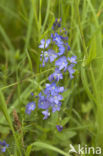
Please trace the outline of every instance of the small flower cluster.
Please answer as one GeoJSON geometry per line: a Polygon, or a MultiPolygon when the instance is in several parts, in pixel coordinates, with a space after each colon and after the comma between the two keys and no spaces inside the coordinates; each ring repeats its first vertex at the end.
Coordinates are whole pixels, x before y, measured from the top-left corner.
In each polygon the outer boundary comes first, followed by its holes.
{"type": "MultiPolygon", "coordinates": [[[[70,50],[70,46],[69,46],[67,41],[68,41],[67,33],[65,29],[66,28],[61,29],[61,19],[56,19],[56,20],[53,25],[52,29],[53,33],[51,33],[51,37],[48,39],[47,40],[43,39],[42,38],[41,43],[39,46],[40,49],[42,49],[40,57],[40,61],[41,63],[40,67],[46,67],[47,63],[55,67],[55,71],[50,75],[49,75],[48,79],[50,83],[47,83],[43,91],[39,93],[38,100],[38,107],[39,109],[43,109],[42,113],[44,116],[43,120],[44,119],[47,119],[50,114],[50,108],[51,108],[53,113],[56,111],[60,111],[60,110],[62,103],[63,98],[61,94],[62,93],[64,92],[64,88],[62,85],[62,87],[56,84],[60,83],[58,82],[63,79],[63,74],[68,71],[71,79],[74,77],[75,70],[73,68],[77,62],[76,61],[76,56],[74,56],[68,57],[68,53],[70,50]]],[[[26,113],[30,114],[35,108],[36,106],[34,102],[30,102],[26,107],[26,113]]],[[[61,130],[63,128],[58,126],[57,124],[57,129],[61,130]]]]}
{"type": "Polygon", "coordinates": [[[26,107],[26,112],[27,114],[31,114],[31,110],[32,112],[36,107],[36,106],[35,102],[31,102],[27,104],[26,107]]]}
{"type": "Polygon", "coordinates": [[[44,116],[43,120],[44,119],[47,119],[50,114],[48,111],[48,110],[51,106],[53,114],[55,111],[60,111],[61,104],[61,100],[63,99],[62,95],[59,93],[62,93],[64,91],[64,87],[61,87],[57,86],[55,82],[50,83],[52,84],[47,83],[49,84],[46,84],[46,88],[44,90],[42,94],[40,91],[39,95],[38,106],[38,108],[43,109],[46,111],[42,111],[42,113],[44,116]]]}
{"type": "Polygon", "coordinates": [[[0,140],[0,148],[1,152],[5,152],[9,145],[4,141],[2,143],[0,140]]]}
{"type": "MultiPolygon", "coordinates": [[[[42,51],[40,56],[40,60],[42,63],[42,65],[40,66],[44,67],[48,63],[46,62],[54,63],[55,61],[55,68],[56,66],[55,72],[51,75],[49,77],[49,81],[52,81],[54,79],[58,81],[60,80],[58,79],[63,79],[63,76],[61,72],[65,72],[68,71],[71,79],[75,76],[72,75],[76,72],[75,71],[73,68],[77,62],[76,61],[76,56],[68,57],[66,57],[67,53],[70,49],[70,46],[68,44],[67,40],[68,40],[67,33],[64,28],[63,30],[61,30],[57,32],[55,31],[55,32],[51,34],[51,39],[44,40],[43,38],[41,41],[41,43],[39,47],[40,48],[44,49],[46,51],[42,51]],[[47,49],[50,45],[50,49],[47,50],[47,49]],[[54,50],[55,48],[56,50],[56,51],[54,50]]],[[[56,19],[55,23],[53,25],[53,30],[55,30],[58,28],[56,27],[60,27],[61,23],[60,25],[61,20],[59,20],[59,23],[57,19],[56,19]]]]}

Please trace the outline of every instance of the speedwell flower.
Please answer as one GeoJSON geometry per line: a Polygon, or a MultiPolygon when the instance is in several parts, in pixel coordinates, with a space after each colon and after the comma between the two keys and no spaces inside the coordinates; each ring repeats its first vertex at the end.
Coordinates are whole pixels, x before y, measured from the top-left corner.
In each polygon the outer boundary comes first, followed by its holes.
{"type": "Polygon", "coordinates": [[[74,78],[73,73],[75,73],[75,72],[74,68],[73,70],[74,64],[72,64],[68,66],[68,69],[70,76],[71,79],[74,78]]]}
{"type": "Polygon", "coordinates": [[[59,19],[56,18],[55,23],[54,21],[52,29],[55,30],[60,27],[61,27],[61,18],[59,19]]]}
{"type": "Polygon", "coordinates": [[[63,98],[62,95],[58,94],[54,94],[56,95],[50,97],[49,101],[52,103],[59,104],[60,100],[64,99],[63,98]]]}
{"type": "Polygon", "coordinates": [[[40,43],[39,48],[42,48],[43,49],[48,47],[51,41],[51,39],[46,39],[48,40],[42,39],[41,41],[41,45],[40,43]]]}
{"type": "Polygon", "coordinates": [[[55,50],[49,49],[48,52],[49,58],[51,63],[52,62],[59,56],[53,51],[55,50]]]}
{"type": "Polygon", "coordinates": [[[70,58],[69,56],[68,59],[70,62],[71,63],[77,64],[75,63],[77,63],[76,60],[77,56],[73,56],[70,58]]]}
{"type": "Polygon", "coordinates": [[[64,45],[58,45],[59,49],[58,55],[60,56],[64,54],[65,50],[65,49],[64,45]]]}
{"type": "Polygon", "coordinates": [[[26,113],[29,114],[31,113],[31,111],[35,110],[36,107],[35,102],[31,102],[27,104],[26,107],[26,113]]]}
{"type": "Polygon", "coordinates": [[[58,80],[63,79],[63,75],[58,68],[56,68],[54,73],[49,76],[48,78],[50,82],[54,80],[56,81],[60,81],[58,80]]]}
{"type": "Polygon", "coordinates": [[[47,119],[50,115],[50,112],[48,112],[48,109],[44,111],[42,111],[43,116],[44,114],[43,120],[47,119]]]}
{"type": "Polygon", "coordinates": [[[55,96],[55,94],[60,93],[62,93],[64,91],[64,87],[61,87],[57,86],[55,82],[54,82],[50,84],[46,84],[45,93],[46,94],[52,94],[50,95],[55,96]]]}
{"type": "Polygon", "coordinates": [[[47,51],[43,52],[42,50],[40,57],[41,62],[42,60],[42,58],[44,62],[48,62],[49,56],[48,57],[48,52],[47,51]]]}
{"type": "Polygon", "coordinates": [[[60,111],[61,105],[63,103],[59,102],[58,104],[52,103],[52,111],[53,113],[57,111],[60,111]]]}
{"type": "Polygon", "coordinates": [[[66,69],[68,64],[66,57],[67,56],[63,56],[59,58],[55,63],[56,66],[58,66],[59,70],[66,69]]]}
{"type": "Polygon", "coordinates": [[[56,127],[59,132],[62,131],[63,127],[64,126],[58,125],[56,125],[56,127]]]}
{"type": "Polygon", "coordinates": [[[43,95],[42,95],[41,91],[39,95],[38,108],[44,109],[48,109],[50,105],[50,103],[47,97],[43,95]]]}
{"type": "Polygon", "coordinates": [[[40,56],[40,60],[43,61],[42,64],[43,68],[45,66],[45,62],[46,64],[50,59],[50,62],[53,62],[58,56],[52,49],[48,49],[50,50],[44,52],[42,51],[40,56]]]}
{"type": "Polygon", "coordinates": [[[57,44],[55,45],[63,45],[64,43],[61,38],[61,36],[57,33],[53,34],[55,35],[52,34],[53,41],[57,44]]]}
{"type": "Polygon", "coordinates": [[[5,152],[9,145],[9,143],[8,145],[5,141],[1,142],[0,140],[0,146],[1,152],[5,152]]]}

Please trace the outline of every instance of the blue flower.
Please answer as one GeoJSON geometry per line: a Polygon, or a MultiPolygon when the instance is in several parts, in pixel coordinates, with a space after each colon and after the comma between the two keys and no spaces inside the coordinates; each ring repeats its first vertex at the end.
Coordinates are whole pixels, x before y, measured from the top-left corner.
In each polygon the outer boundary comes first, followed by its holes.
{"type": "Polygon", "coordinates": [[[59,87],[59,93],[63,93],[64,91],[64,87],[62,86],[63,87],[59,87]]]}
{"type": "Polygon", "coordinates": [[[62,131],[63,127],[64,126],[58,125],[56,125],[56,127],[59,132],[62,131]]]}
{"type": "Polygon", "coordinates": [[[58,93],[58,87],[57,87],[55,82],[51,83],[53,84],[48,84],[47,82],[46,86],[45,91],[46,94],[51,93],[49,94],[54,95],[57,91],[58,93]]]}
{"type": "Polygon", "coordinates": [[[71,79],[75,77],[71,74],[75,73],[75,72],[74,68],[73,70],[74,64],[72,64],[68,66],[68,69],[70,76],[71,79]]]}
{"type": "Polygon", "coordinates": [[[38,108],[44,109],[46,110],[41,113],[44,114],[44,118],[45,120],[48,116],[49,115],[47,110],[48,110],[49,107],[52,107],[52,112],[59,111],[61,107],[61,102],[59,102],[63,99],[62,95],[58,94],[64,91],[64,87],[62,87],[56,86],[56,83],[54,82],[51,84],[46,84],[46,88],[45,88],[43,96],[41,92],[39,93],[38,108]]]}
{"type": "Polygon", "coordinates": [[[65,43],[65,47],[66,45],[68,52],[70,49],[70,45],[69,47],[68,43],[65,43]]]}
{"type": "Polygon", "coordinates": [[[50,62],[52,62],[59,56],[51,49],[47,50],[49,51],[45,51],[44,54],[42,50],[40,57],[40,60],[43,61],[42,64],[43,68],[45,66],[45,62],[46,64],[50,59],[50,62]]]}
{"type": "Polygon", "coordinates": [[[49,56],[47,51],[43,52],[42,50],[40,57],[40,61],[43,61],[42,67],[43,66],[45,65],[45,61],[47,63],[49,59],[49,56]]]}
{"type": "Polygon", "coordinates": [[[68,44],[67,50],[69,51],[71,49],[69,45],[68,44]]]}
{"type": "Polygon", "coordinates": [[[36,107],[35,102],[31,102],[27,104],[26,107],[26,113],[29,114],[31,113],[31,111],[35,110],[36,107]]]}
{"type": "MultiPolygon", "coordinates": [[[[45,67],[45,61],[43,59],[42,66],[43,67],[45,67]]],[[[40,66],[41,68],[41,63],[40,66]]]]}
{"type": "Polygon", "coordinates": [[[64,87],[61,87],[57,86],[55,82],[54,82],[50,84],[46,84],[46,90],[50,91],[51,95],[55,95],[55,93],[62,93],[64,91],[64,87]]]}
{"type": "Polygon", "coordinates": [[[50,103],[48,99],[48,97],[47,99],[45,95],[44,97],[40,91],[39,97],[38,106],[38,108],[44,109],[48,109],[50,107],[50,103]]]}
{"type": "Polygon", "coordinates": [[[63,79],[63,75],[60,71],[60,70],[56,68],[54,73],[49,76],[48,78],[50,82],[54,80],[59,81],[61,79],[63,79]]]}
{"type": "Polygon", "coordinates": [[[60,111],[61,106],[61,102],[57,103],[59,104],[52,103],[52,111],[53,113],[57,111],[60,111]]]}
{"type": "Polygon", "coordinates": [[[55,63],[55,65],[59,67],[59,70],[66,69],[68,64],[67,60],[65,56],[63,56],[59,58],[55,63]]]}
{"type": "Polygon", "coordinates": [[[5,152],[9,145],[9,143],[8,145],[5,141],[1,142],[0,140],[0,146],[1,152],[5,152]]]}
{"type": "Polygon", "coordinates": [[[54,82],[50,84],[46,84],[46,87],[44,92],[46,93],[44,94],[50,94],[54,96],[55,96],[56,92],[57,93],[63,92],[63,88],[65,87],[58,87],[55,82],[54,82]]]}
{"type": "Polygon", "coordinates": [[[60,56],[64,54],[65,50],[65,47],[62,45],[58,45],[59,49],[58,55],[60,56]]]}
{"type": "Polygon", "coordinates": [[[60,27],[61,27],[61,18],[59,19],[56,18],[55,23],[54,21],[52,29],[55,30],[60,27]]]}
{"type": "Polygon", "coordinates": [[[58,94],[54,94],[56,95],[50,97],[49,100],[51,103],[59,104],[60,100],[61,100],[63,99],[62,95],[58,94]]]}
{"type": "Polygon", "coordinates": [[[58,45],[63,45],[64,43],[61,38],[61,36],[57,33],[55,33],[55,35],[52,34],[53,41],[58,45]]]}
{"type": "Polygon", "coordinates": [[[43,48],[43,49],[48,47],[51,41],[51,39],[46,39],[48,40],[42,39],[41,41],[41,45],[40,43],[39,48],[43,48]]]}
{"type": "Polygon", "coordinates": [[[34,93],[32,92],[31,91],[31,95],[34,96],[34,93]]]}
{"type": "Polygon", "coordinates": [[[52,62],[59,56],[53,51],[55,50],[49,49],[48,52],[49,58],[51,63],[52,62]]]}
{"type": "Polygon", "coordinates": [[[43,116],[44,114],[43,120],[47,119],[50,115],[50,111],[49,113],[48,110],[44,110],[46,111],[42,111],[43,116]]]}
{"type": "Polygon", "coordinates": [[[77,56],[73,56],[70,58],[69,56],[68,59],[70,62],[71,63],[77,64],[75,63],[77,63],[76,60],[77,56]]]}
{"type": "Polygon", "coordinates": [[[64,40],[68,40],[68,37],[67,36],[63,37],[65,36],[61,36],[61,39],[64,40]]]}

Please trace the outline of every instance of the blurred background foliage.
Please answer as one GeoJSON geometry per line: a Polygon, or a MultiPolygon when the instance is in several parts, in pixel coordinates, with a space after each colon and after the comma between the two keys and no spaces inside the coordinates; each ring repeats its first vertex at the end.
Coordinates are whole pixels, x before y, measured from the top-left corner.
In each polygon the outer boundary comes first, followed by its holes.
{"type": "Polygon", "coordinates": [[[55,156],[59,155],[58,152],[63,155],[60,151],[51,148],[44,144],[42,145],[36,141],[43,142],[63,150],[68,154],[69,148],[69,144],[72,143],[76,148],[77,144],[92,146],[99,146],[103,147],[103,19],[103,1],[99,0],[29,0],[0,0],[0,92],[0,105],[1,110],[0,117],[0,138],[7,140],[10,146],[7,153],[4,155],[11,155],[11,154],[19,156],[17,149],[17,143],[22,145],[20,150],[25,153],[31,149],[30,143],[34,143],[32,150],[31,155],[45,156],[55,156]],[[62,26],[67,29],[69,40],[69,44],[71,48],[70,53],[77,55],[77,59],[78,63],[76,69],[77,69],[74,80],[70,80],[67,76],[63,84],[67,90],[63,95],[64,99],[62,110],[58,113],[52,114],[48,120],[44,121],[42,120],[42,116],[38,111],[34,113],[29,117],[25,115],[25,106],[32,98],[30,94],[33,91],[36,96],[40,90],[42,85],[47,79],[47,75],[48,71],[39,74],[39,62],[40,50],[38,46],[42,38],[48,38],[50,35],[52,25],[56,18],[62,18],[62,26]],[[15,108],[21,123],[21,134],[16,129],[13,114],[15,108]],[[63,125],[64,128],[62,132],[57,132],[56,127],[56,123],[63,125]],[[17,142],[13,139],[12,133],[18,138],[17,142]],[[20,143],[22,139],[24,142],[20,143]],[[5,108],[7,105],[8,109],[5,108]],[[3,117],[5,116],[7,120],[3,117]]]}

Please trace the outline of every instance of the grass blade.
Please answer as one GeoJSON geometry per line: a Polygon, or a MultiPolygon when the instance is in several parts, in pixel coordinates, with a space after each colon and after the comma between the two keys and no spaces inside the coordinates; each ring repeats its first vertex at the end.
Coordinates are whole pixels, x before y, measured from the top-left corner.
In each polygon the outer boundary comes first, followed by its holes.
{"type": "Polygon", "coordinates": [[[24,156],[29,156],[30,152],[30,150],[31,150],[33,146],[40,147],[44,149],[46,149],[54,151],[62,155],[67,156],[71,156],[60,149],[51,145],[50,145],[46,143],[40,142],[36,142],[28,146],[27,150],[27,152],[28,150],[27,155],[24,156]]]}
{"type": "Polygon", "coordinates": [[[15,142],[17,146],[18,151],[20,156],[22,156],[20,148],[20,145],[18,141],[17,136],[13,127],[11,119],[7,109],[7,106],[5,101],[4,96],[1,90],[0,91],[0,99],[1,103],[0,108],[5,117],[8,122],[9,125],[12,131],[15,141],[15,142]]]}

